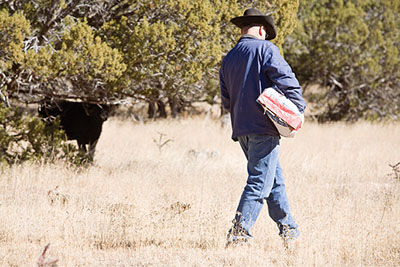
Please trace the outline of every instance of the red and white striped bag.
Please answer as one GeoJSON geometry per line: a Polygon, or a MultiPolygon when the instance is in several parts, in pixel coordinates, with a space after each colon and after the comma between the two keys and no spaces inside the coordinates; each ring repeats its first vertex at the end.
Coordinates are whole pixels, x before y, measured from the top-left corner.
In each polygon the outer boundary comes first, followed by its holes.
{"type": "Polygon", "coordinates": [[[281,136],[288,137],[294,137],[304,122],[304,116],[299,111],[295,104],[283,95],[273,88],[266,88],[260,95],[256,101],[263,107],[265,112],[274,124],[281,136]]]}

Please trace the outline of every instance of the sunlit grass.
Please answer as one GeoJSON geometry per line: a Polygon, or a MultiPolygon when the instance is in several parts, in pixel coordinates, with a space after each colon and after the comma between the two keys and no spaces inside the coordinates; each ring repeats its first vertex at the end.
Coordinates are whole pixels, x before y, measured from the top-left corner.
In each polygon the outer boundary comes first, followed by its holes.
{"type": "Polygon", "coordinates": [[[293,214],[300,225],[301,238],[296,249],[285,250],[279,238],[277,229],[264,208],[252,230],[255,237],[250,248],[225,248],[226,234],[229,228],[246,179],[246,162],[239,145],[230,140],[230,128],[221,128],[219,122],[205,117],[178,121],[159,121],[142,124],[112,119],[106,122],[98,146],[93,166],[86,169],[76,169],[62,163],[52,165],[26,164],[5,169],[0,177],[0,264],[4,266],[34,266],[46,245],[50,243],[47,258],[57,259],[60,266],[240,266],[400,266],[400,184],[389,165],[400,161],[400,125],[359,123],[354,125],[338,124],[320,125],[308,122],[295,139],[282,139],[280,159],[285,173],[287,190],[293,214]]]}

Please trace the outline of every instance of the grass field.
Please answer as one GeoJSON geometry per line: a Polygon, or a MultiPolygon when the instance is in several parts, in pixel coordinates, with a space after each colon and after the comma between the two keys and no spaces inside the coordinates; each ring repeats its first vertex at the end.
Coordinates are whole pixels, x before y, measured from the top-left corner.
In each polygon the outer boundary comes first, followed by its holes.
{"type": "Polygon", "coordinates": [[[225,248],[226,236],[246,179],[246,161],[238,144],[230,140],[230,128],[221,128],[219,122],[208,118],[192,118],[178,121],[166,120],[142,124],[111,119],[106,122],[98,146],[94,164],[86,169],[78,169],[62,164],[25,164],[4,169],[0,174],[0,266],[35,266],[46,244],[50,243],[47,260],[58,259],[58,266],[400,266],[400,181],[395,179],[395,173],[389,165],[400,161],[400,125],[359,123],[354,125],[307,123],[295,139],[282,139],[280,159],[285,173],[287,189],[293,214],[300,226],[301,236],[296,248],[284,249],[275,226],[264,208],[252,230],[254,237],[250,247],[225,248]]]}

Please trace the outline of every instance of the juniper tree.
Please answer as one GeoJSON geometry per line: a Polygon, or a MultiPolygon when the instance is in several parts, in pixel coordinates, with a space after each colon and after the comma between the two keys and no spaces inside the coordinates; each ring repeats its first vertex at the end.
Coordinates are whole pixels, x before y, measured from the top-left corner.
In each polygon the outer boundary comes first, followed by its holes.
{"type": "Polygon", "coordinates": [[[213,0],[199,1],[180,0],[178,1],[138,1],[136,11],[128,17],[122,17],[104,24],[102,36],[112,47],[116,47],[124,54],[124,61],[128,67],[121,80],[124,94],[133,96],[140,99],[170,104],[173,116],[178,110],[179,106],[189,104],[193,101],[200,101],[207,100],[211,102],[218,93],[218,69],[223,55],[232,47],[239,37],[239,32],[228,20],[243,13],[244,9],[252,6],[259,7],[264,12],[271,12],[275,18],[278,29],[277,45],[281,46],[286,35],[292,31],[296,22],[298,0],[252,1],[239,1],[213,0]]]}
{"type": "Polygon", "coordinates": [[[2,22],[0,35],[7,39],[8,28],[20,36],[17,43],[4,46],[3,49],[8,50],[12,47],[19,51],[14,53],[15,57],[7,59],[7,64],[13,67],[6,69],[0,66],[1,70],[7,78],[2,80],[2,90],[23,101],[36,101],[40,97],[63,98],[76,98],[95,102],[107,101],[115,92],[113,84],[126,68],[118,51],[110,47],[96,36],[96,28],[89,25],[86,16],[92,18],[93,14],[83,14],[88,6],[92,6],[94,15],[101,2],[81,0],[62,1],[58,0],[46,1],[32,1],[16,0],[14,1],[0,1],[2,22]],[[18,28],[22,20],[26,21],[23,29],[18,28]],[[19,22],[12,19],[19,18],[19,22]]]}
{"type": "MultiPolygon", "coordinates": [[[[43,19],[37,21],[28,19],[31,13],[34,19],[44,12],[32,12],[31,1],[8,1],[7,5],[0,2],[0,150],[0,157],[3,162],[11,163],[34,159],[38,159],[43,156],[47,158],[68,158],[79,161],[77,150],[66,143],[60,142],[65,140],[63,133],[53,127],[48,127],[39,119],[23,113],[16,105],[10,106],[9,98],[15,98],[24,103],[41,100],[46,97],[57,98],[70,97],[97,101],[106,99],[110,95],[114,94],[112,84],[125,68],[118,51],[113,49],[96,37],[91,27],[83,20],[66,16],[58,21],[57,24],[44,22],[49,20],[43,19]]],[[[63,3],[52,0],[53,7],[58,5],[60,13],[63,9],[63,3]]],[[[36,9],[44,8],[48,3],[44,1],[36,9]]],[[[48,16],[53,18],[51,11],[48,16]]]]}
{"type": "MultiPolygon", "coordinates": [[[[277,45],[281,45],[285,36],[293,29],[298,0],[250,1],[207,0],[148,1],[106,0],[97,1],[85,0],[39,0],[35,1],[19,0],[0,1],[0,100],[7,102],[7,97],[13,97],[24,103],[39,101],[44,98],[62,99],[71,98],[88,102],[107,102],[129,97],[149,101],[156,101],[160,106],[169,103],[172,115],[178,114],[182,107],[195,101],[213,100],[219,92],[217,80],[219,65],[223,56],[237,40],[239,31],[228,21],[233,17],[242,14],[245,8],[253,6],[258,7],[264,12],[272,11],[278,26],[277,45]]],[[[3,104],[0,108],[4,114],[0,123],[8,124],[18,113],[16,109],[6,109],[3,104]]],[[[21,124],[16,124],[12,131],[25,131],[21,124]]],[[[3,151],[9,147],[4,143],[3,151]]],[[[35,129],[42,129],[38,125],[35,129]]]]}
{"type": "Polygon", "coordinates": [[[298,10],[299,2],[298,0],[270,0],[268,1],[236,1],[238,8],[241,12],[236,11],[235,15],[242,15],[244,10],[250,7],[254,7],[267,14],[269,14],[274,18],[275,24],[277,28],[277,37],[272,42],[281,49],[281,53],[283,53],[282,46],[287,36],[292,33],[297,24],[297,14],[298,10]]]}
{"type": "Polygon", "coordinates": [[[220,40],[220,17],[216,15],[214,2],[198,0],[192,1],[186,0],[176,1],[154,1],[138,10],[134,16],[124,17],[117,21],[112,21],[103,26],[104,36],[112,45],[123,51],[124,59],[128,67],[123,80],[126,94],[139,98],[154,101],[162,100],[169,103],[173,115],[177,113],[180,106],[203,97],[204,89],[208,78],[216,76],[218,63],[222,54],[220,40]],[[119,31],[119,34],[112,34],[119,31]]]}
{"type": "Polygon", "coordinates": [[[318,92],[309,99],[315,101],[320,109],[319,119],[323,121],[328,120],[345,120],[354,121],[362,118],[371,120],[387,118],[397,118],[400,111],[400,60],[399,56],[400,48],[400,19],[398,15],[400,8],[400,2],[387,0],[374,1],[342,0],[326,0],[320,1],[306,0],[301,2],[299,26],[288,41],[286,53],[301,81],[305,83],[315,83],[326,89],[318,92]]]}

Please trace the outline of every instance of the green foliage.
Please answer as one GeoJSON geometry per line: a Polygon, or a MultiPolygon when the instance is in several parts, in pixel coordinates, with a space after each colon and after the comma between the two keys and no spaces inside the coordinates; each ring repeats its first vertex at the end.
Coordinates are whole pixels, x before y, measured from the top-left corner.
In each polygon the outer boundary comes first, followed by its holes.
{"type": "Polygon", "coordinates": [[[250,7],[254,7],[258,9],[262,12],[266,14],[270,14],[274,19],[277,30],[277,37],[271,41],[281,49],[286,37],[287,36],[292,33],[297,24],[297,13],[299,5],[299,0],[271,0],[269,1],[236,1],[238,8],[236,8],[235,16],[239,16],[243,15],[244,10],[250,7]]]}
{"type": "Polygon", "coordinates": [[[16,13],[11,16],[8,14],[7,10],[0,10],[0,70],[2,74],[9,71],[13,64],[13,63],[22,61],[24,56],[23,49],[23,42],[27,36],[31,33],[30,24],[21,13],[16,13]]]}
{"type": "MultiPolygon", "coordinates": [[[[127,66],[122,62],[122,56],[117,50],[110,47],[98,37],[95,36],[90,26],[84,21],[75,22],[68,18],[64,21],[66,29],[62,31],[61,41],[56,45],[60,49],[54,49],[53,46],[45,46],[36,51],[30,49],[26,54],[26,58],[23,68],[28,70],[43,83],[62,79],[67,80],[71,83],[72,95],[80,96],[81,98],[97,96],[106,96],[112,92],[113,87],[101,86],[99,87],[95,84],[111,84],[117,80],[125,70],[127,66]],[[106,91],[111,89],[111,92],[106,91]]],[[[50,87],[54,95],[54,89],[58,89],[61,95],[66,88],[50,87]]]]}
{"type": "MultiPolygon", "coordinates": [[[[64,1],[39,1],[35,3],[24,1],[10,1],[8,8],[6,4],[0,2],[0,99],[7,103],[7,95],[23,102],[39,101],[44,98],[79,98],[83,100],[100,101],[107,101],[107,97],[112,96],[117,88],[112,86],[125,70],[126,66],[122,61],[122,57],[119,51],[110,47],[97,36],[85,19],[74,18],[63,12],[67,9],[64,1]]],[[[89,160],[86,155],[67,142],[63,133],[58,131],[58,125],[48,126],[37,118],[24,115],[20,109],[13,107],[8,107],[0,101],[1,108],[0,127],[0,154],[2,162],[10,164],[31,160],[43,160],[66,159],[76,164],[81,164],[89,160]]]]}
{"type": "Polygon", "coordinates": [[[32,31],[26,31],[25,37],[16,39],[18,61],[7,62],[9,68],[14,67],[13,79],[18,82],[8,81],[7,91],[29,93],[33,98],[41,96],[61,98],[69,97],[101,102],[128,96],[152,100],[168,99],[174,102],[179,99],[185,102],[208,99],[209,93],[214,94],[215,89],[209,90],[209,79],[217,79],[218,66],[223,54],[231,48],[238,38],[239,32],[229,21],[232,17],[241,15],[246,7],[258,7],[264,12],[272,12],[278,28],[278,37],[275,42],[280,46],[287,34],[291,32],[296,22],[297,0],[247,1],[203,0],[154,1],[150,2],[141,0],[136,2],[107,0],[94,2],[85,0],[67,1],[53,1],[43,0],[34,2],[18,0],[0,2],[0,6],[25,20],[32,27],[32,31]],[[15,13],[16,8],[23,12],[15,13]]]}
{"type": "Polygon", "coordinates": [[[75,146],[65,142],[66,138],[64,132],[58,129],[59,121],[55,121],[51,126],[47,125],[39,118],[30,116],[23,113],[22,109],[18,108],[10,108],[6,107],[1,102],[0,107],[0,164],[12,164],[35,160],[53,161],[59,159],[66,159],[70,161],[77,161],[79,154],[75,146]]]}
{"type": "MultiPolygon", "coordinates": [[[[181,106],[189,105],[194,101],[207,101],[212,103],[219,93],[218,82],[219,64],[223,56],[236,42],[239,37],[239,30],[228,21],[235,16],[242,15],[245,8],[257,7],[264,12],[272,11],[277,23],[278,33],[277,44],[282,45],[285,36],[294,28],[298,1],[294,0],[270,0],[266,10],[264,1],[192,0],[121,1],[115,0],[92,1],[88,0],[58,1],[42,0],[34,1],[18,0],[0,1],[0,99],[6,100],[7,96],[26,103],[39,101],[44,98],[59,99],[72,98],[94,103],[117,101],[122,98],[131,97],[148,101],[155,101],[160,106],[170,104],[172,114],[181,110],[181,106]]],[[[5,161],[9,163],[40,158],[44,156],[52,158],[69,157],[71,149],[58,134],[45,135],[51,130],[37,119],[22,115],[20,110],[1,106],[1,115],[2,135],[0,136],[1,152],[5,161]]]]}
{"type": "Polygon", "coordinates": [[[5,91],[24,102],[31,101],[36,101],[46,97],[57,98],[76,98],[93,102],[107,102],[109,97],[113,97],[118,89],[114,84],[126,69],[126,65],[122,61],[122,56],[119,51],[109,46],[96,35],[96,30],[90,26],[85,18],[70,16],[74,13],[80,15],[79,10],[72,2],[58,1],[37,1],[33,3],[29,1],[10,1],[8,5],[0,2],[0,18],[0,65],[1,77],[0,90],[5,91]],[[16,8],[21,11],[15,12],[16,8]]]}
{"type": "Polygon", "coordinates": [[[216,75],[218,63],[222,53],[219,36],[219,20],[213,11],[213,4],[209,1],[195,1],[181,0],[179,1],[156,1],[133,16],[129,18],[123,17],[118,21],[111,21],[103,26],[103,36],[115,47],[124,52],[124,60],[129,67],[124,76],[128,89],[133,90],[129,94],[155,100],[162,98],[172,98],[183,97],[189,100],[201,98],[203,93],[202,89],[207,78],[216,75]],[[120,35],[113,34],[120,31],[120,35]]]}
{"type": "Polygon", "coordinates": [[[101,37],[95,37],[92,28],[84,21],[69,25],[69,30],[64,31],[61,44],[61,49],[53,54],[53,58],[54,64],[51,65],[57,70],[57,74],[62,76],[69,77],[79,75],[83,76],[82,78],[88,81],[98,78],[105,82],[112,82],[118,79],[118,78],[126,68],[125,64],[121,63],[122,57],[120,53],[117,50],[110,47],[99,38],[101,37]]]}
{"type": "Polygon", "coordinates": [[[314,97],[323,112],[319,115],[319,120],[349,120],[353,121],[361,118],[373,120],[387,118],[397,118],[400,111],[400,94],[399,90],[400,82],[400,60],[399,56],[400,46],[399,39],[400,35],[399,20],[400,3],[396,1],[385,0],[377,1],[363,1],[327,0],[321,1],[307,0],[301,2],[299,26],[289,40],[286,47],[286,55],[303,83],[316,83],[327,90],[314,97]]]}
{"type": "MultiPolygon", "coordinates": [[[[123,92],[141,99],[156,101],[162,100],[172,102],[178,101],[185,103],[202,100],[210,101],[218,90],[218,85],[211,81],[218,79],[219,64],[224,53],[228,52],[238,40],[240,32],[229,20],[234,17],[243,14],[244,9],[254,6],[264,7],[265,3],[260,1],[243,1],[239,2],[222,0],[193,1],[185,0],[177,1],[154,1],[150,3],[140,1],[135,13],[129,17],[122,17],[118,20],[113,20],[103,25],[101,36],[112,46],[123,52],[125,63],[129,66],[122,79],[120,86],[124,87],[123,92]]],[[[293,30],[296,22],[297,0],[277,0],[272,2],[269,10],[260,9],[264,12],[271,11],[276,19],[279,34],[277,40],[278,45],[283,44],[284,37],[293,30]]]]}
{"type": "Polygon", "coordinates": [[[284,43],[287,36],[292,33],[296,26],[298,21],[297,16],[298,9],[299,5],[299,0],[276,0],[272,1],[276,11],[273,14],[276,20],[277,30],[278,28],[278,34],[276,40],[273,41],[278,47],[282,48],[283,43],[284,43]]]}
{"type": "MultiPolygon", "coordinates": [[[[208,85],[210,79],[217,79],[218,65],[223,54],[233,46],[240,33],[229,21],[234,16],[242,15],[245,8],[258,7],[264,12],[272,12],[278,28],[277,46],[281,45],[286,35],[291,32],[296,22],[297,0],[246,1],[208,0],[204,1],[197,0],[159,1],[137,1],[133,3],[111,0],[94,2],[83,0],[77,0],[72,2],[43,0],[33,2],[19,0],[0,2],[4,15],[9,11],[14,14],[8,18],[17,18],[26,22],[24,30],[16,30],[22,37],[17,38],[13,44],[16,60],[12,61],[3,60],[9,67],[14,66],[14,77],[17,83],[8,82],[7,91],[35,93],[34,98],[39,95],[62,98],[66,96],[94,101],[103,101],[128,96],[153,100],[185,98],[187,102],[208,98],[208,85]],[[95,22],[96,18],[104,23],[95,22]],[[22,11],[15,13],[16,8],[22,11]]],[[[5,29],[9,29],[10,23],[3,23],[5,29]]],[[[11,45],[4,44],[6,51],[11,45]]]]}

